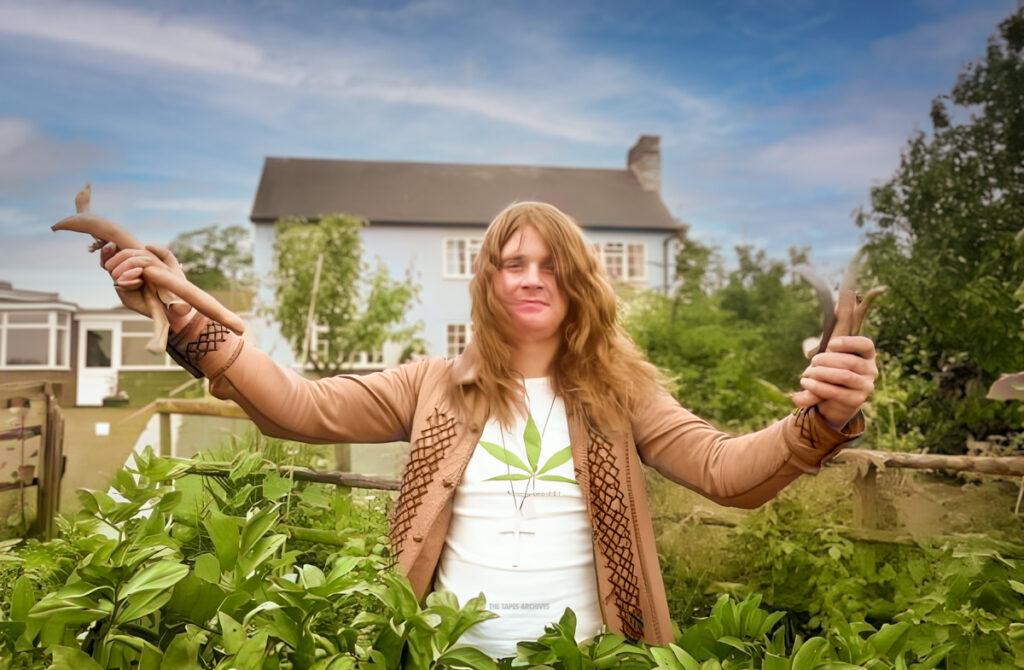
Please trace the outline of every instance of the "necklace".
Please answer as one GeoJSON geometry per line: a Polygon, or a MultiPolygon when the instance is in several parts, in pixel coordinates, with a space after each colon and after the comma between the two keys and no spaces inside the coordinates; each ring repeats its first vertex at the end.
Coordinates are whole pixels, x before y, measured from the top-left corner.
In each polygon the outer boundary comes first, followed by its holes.
{"type": "MultiPolygon", "coordinates": [[[[508,482],[513,501],[513,505],[519,517],[522,517],[522,509],[529,492],[530,482],[534,482],[534,488],[536,487],[535,478],[531,476],[524,490],[521,500],[517,502],[516,494],[511,477],[511,469],[509,464],[506,459],[506,467],[509,478],[508,482]]],[[[552,400],[540,434],[539,440],[542,448],[544,435],[557,397],[552,392],[552,400]]],[[[499,425],[499,431],[502,443],[502,447],[508,454],[508,450],[505,441],[504,428],[499,425]]],[[[527,404],[528,416],[530,413],[530,402],[529,393],[525,390],[526,386],[524,377],[524,390],[527,400],[527,404]]]]}

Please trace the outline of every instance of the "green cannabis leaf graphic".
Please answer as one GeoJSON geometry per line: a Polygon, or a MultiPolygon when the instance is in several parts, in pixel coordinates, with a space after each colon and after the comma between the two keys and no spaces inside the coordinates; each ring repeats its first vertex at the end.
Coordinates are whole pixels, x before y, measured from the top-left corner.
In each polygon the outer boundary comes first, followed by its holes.
{"type": "Polygon", "coordinates": [[[550,456],[544,464],[538,468],[541,452],[541,437],[532,415],[528,415],[527,422],[523,435],[528,464],[523,462],[520,458],[500,445],[482,440],[479,444],[493,457],[510,467],[522,470],[525,474],[515,473],[500,475],[488,478],[487,481],[512,481],[537,480],[579,484],[575,479],[553,474],[544,474],[571,460],[571,445],[559,450],[550,456]]]}

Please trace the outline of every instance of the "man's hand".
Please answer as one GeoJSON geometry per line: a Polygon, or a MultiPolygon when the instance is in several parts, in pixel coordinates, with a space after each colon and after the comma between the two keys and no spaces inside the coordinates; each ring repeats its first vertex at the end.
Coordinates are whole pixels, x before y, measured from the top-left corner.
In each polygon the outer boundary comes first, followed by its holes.
{"type": "Polygon", "coordinates": [[[875,362],[875,348],[872,340],[863,336],[840,336],[830,340],[825,352],[816,354],[801,376],[800,383],[805,390],[793,394],[790,399],[799,407],[808,407],[818,404],[818,410],[833,428],[840,429],[855,415],[872,393],[878,372],[875,362]]]}
{"type": "MultiPolygon", "coordinates": [[[[166,248],[148,245],[145,249],[124,249],[119,251],[114,244],[109,243],[100,249],[100,265],[109,272],[119,298],[126,307],[149,318],[149,311],[142,292],[144,268],[150,265],[158,264],[167,268],[184,279],[185,276],[173,254],[166,248]]],[[[165,309],[173,331],[193,309],[190,305],[183,303],[175,303],[165,309]]]]}

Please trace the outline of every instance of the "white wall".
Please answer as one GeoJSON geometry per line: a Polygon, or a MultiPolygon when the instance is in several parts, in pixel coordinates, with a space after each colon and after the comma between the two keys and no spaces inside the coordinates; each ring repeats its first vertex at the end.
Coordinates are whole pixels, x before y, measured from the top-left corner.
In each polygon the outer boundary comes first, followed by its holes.
{"type": "MultiPolygon", "coordinates": [[[[363,232],[364,257],[373,265],[378,257],[386,266],[393,277],[403,278],[411,266],[413,279],[421,286],[419,302],[412,307],[407,317],[407,323],[423,321],[422,337],[427,341],[430,355],[447,356],[447,324],[470,321],[469,279],[447,279],[443,275],[445,237],[482,237],[486,227],[391,226],[368,226],[363,232]]],[[[653,289],[661,289],[663,282],[663,242],[669,233],[588,229],[585,234],[593,242],[615,241],[642,242],[646,245],[647,285],[653,289]]],[[[294,359],[287,344],[271,324],[257,321],[253,325],[255,343],[282,365],[294,365],[294,359]]],[[[253,256],[255,272],[260,279],[269,277],[272,267],[273,225],[259,223],[255,228],[253,256]]],[[[272,290],[262,281],[259,298],[268,302],[273,300],[272,290]]],[[[674,245],[669,250],[669,262],[674,258],[674,245]]],[[[675,273],[670,266],[669,276],[675,273]]]]}

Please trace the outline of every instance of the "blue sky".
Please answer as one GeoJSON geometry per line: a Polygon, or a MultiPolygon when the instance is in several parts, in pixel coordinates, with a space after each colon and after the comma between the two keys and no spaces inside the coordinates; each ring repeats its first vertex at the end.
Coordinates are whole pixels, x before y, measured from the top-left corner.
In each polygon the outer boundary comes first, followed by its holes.
{"type": "Polygon", "coordinates": [[[246,223],[263,160],[266,155],[371,159],[623,167],[628,146],[643,132],[662,136],[663,198],[673,214],[691,224],[697,238],[721,247],[730,258],[734,244],[752,243],[782,258],[790,245],[812,245],[812,259],[827,273],[846,261],[861,239],[850,213],[868,200],[869,187],[891,175],[907,137],[917,128],[927,130],[930,99],[949,90],[965,63],[981,56],[996,24],[1013,10],[1014,0],[699,2],[463,2],[456,0],[339,3],[243,2],[194,3],[0,2],[0,261],[0,277],[24,289],[51,290],[86,307],[108,306],[117,300],[81,236],[49,232],[49,224],[72,211],[73,194],[88,180],[94,184],[94,208],[149,241],[165,243],[182,231],[213,223],[246,223]]]}

